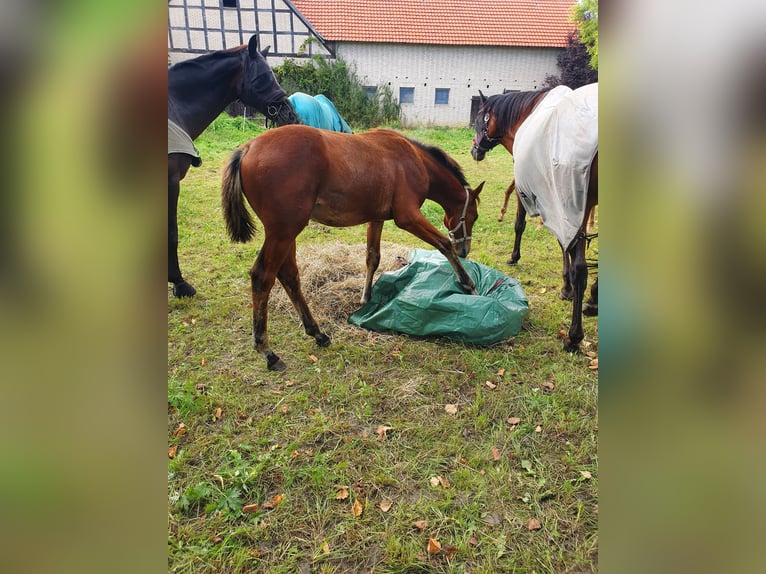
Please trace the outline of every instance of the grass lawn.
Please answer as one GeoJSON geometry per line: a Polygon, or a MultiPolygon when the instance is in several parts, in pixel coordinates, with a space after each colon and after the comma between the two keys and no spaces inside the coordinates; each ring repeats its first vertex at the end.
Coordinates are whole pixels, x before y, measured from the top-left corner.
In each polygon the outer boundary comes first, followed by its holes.
{"type": "MultiPolygon", "coordinates": [[[[512,157],[500,146],[479,163],[470,159],[471,129],[401,129],[409,137],[441,147],[459,162],[472,186],[485,180],[470,258],[521,280],[531,307],[520,335],[489,347],[371,332],[347,324],[347,309],[306,292],[307,301],[333,345],[321,349],[307,336],[278,283],[271,295],[268,330],[273,348],[289,366],[285,373],[271,373],[252,345],[249,271],[263,237],[260,228],[252,244],[231,244],[227,237],[220,208],[221,169],[232,149],[263,130],[252,122],[220,116],[196,142],[205,162],[182,181],[179,206],[180,260],[184,275],[199,291],[194,299],[175,300],[168,289],[168,571],[182,573],[268,572],[273,573],[403,573],[596,572],[598,543],[597,371],[589,367],[597,352],[598,330],[596,318],[584,318],[585,340],[580,354],[563,353],[559,332],[570,325],[571,303],[559,300],[561,254],[553,234],[529,220],[518,267],[507,266],[513,239],[514,200],[503,223],[496,219],[513,171],[512,157]]],[[[365,242],[365,227],[337,229],[311,224],[298,239],[299,266],[302,253],[318,258],[365,242]]],[[[432,248],[387,222],[382,236],[390,249],[432,248]]],[[[443,232],[441,208],[428,201],[422,211],[443,232]]],[[[364,274],[364,257],[360,255],[355,273],[364,274]]],[[[596,257],[596,241],[587,255],[596,257]]]]}

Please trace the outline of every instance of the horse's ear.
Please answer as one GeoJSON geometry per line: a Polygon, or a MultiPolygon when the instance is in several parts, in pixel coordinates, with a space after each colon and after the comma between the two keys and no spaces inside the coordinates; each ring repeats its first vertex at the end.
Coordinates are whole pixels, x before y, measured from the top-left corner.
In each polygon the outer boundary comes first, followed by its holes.
{"type": "Polygon", "coordinates": [[[473,191],[472,196],[473,194],[474,199],[477,199],[482,190],[484,185],[487,181],[482,181],[473,191]]]}
{"type": "Polygon", "coordinates": [[[248,51],[251,58],[256,58],[258,51],[258,37],[255,33],[250,39],[248,45],[248,51]]]}
{"type": "Polygon", "coordinates": [[[487,101],[487,97],[479,90],[480,98],[482,104],[483,104],[487,101]]]}
{"type": "Polygon", "coordinates": [[[265,59],[270,51],[271,47],[270,45],[265,48],[265,49],[261,51],[261,54],[265,59]]]}

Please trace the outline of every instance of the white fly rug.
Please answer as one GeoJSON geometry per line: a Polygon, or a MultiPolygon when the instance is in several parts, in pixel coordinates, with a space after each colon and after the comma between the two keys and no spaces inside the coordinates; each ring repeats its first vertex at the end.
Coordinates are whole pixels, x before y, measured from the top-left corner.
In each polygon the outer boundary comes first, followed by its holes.
{"type": "Polygon", "coordinates": [[[168,154],[175,153],[182,153],[192,156],[191,164],[198,168],[202,163],[201,157],[191,138],[182,128],[168,118],[168,154]]]}
{"type": "Polygon", "coordinates": [[[575,239],[585,216],[587,191],[590,177],[590,167],[598,148],[598,84],[594,83],[574,90],[564,86],[558,86],[547,93],[517,131],[513,145],[514,173],[518,193],[528,214],[532,216],[540,216],[545,226],[552,231],[562,246],[568,248],[575,239]]]}

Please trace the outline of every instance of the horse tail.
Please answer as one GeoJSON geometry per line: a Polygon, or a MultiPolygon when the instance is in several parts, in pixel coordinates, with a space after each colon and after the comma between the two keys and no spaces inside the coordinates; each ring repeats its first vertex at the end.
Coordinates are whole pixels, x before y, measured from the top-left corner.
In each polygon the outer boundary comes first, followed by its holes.
{"type": "Polygon", "coordinates": [[[252,239],[256,229],[254,221],[245,204],[240,172],[241,161],[248,149],[247,144],[235,150],[224,168],[222,186],[222,205],[224,218],[229,236],[233,242],[245,243],[252,239]]]}

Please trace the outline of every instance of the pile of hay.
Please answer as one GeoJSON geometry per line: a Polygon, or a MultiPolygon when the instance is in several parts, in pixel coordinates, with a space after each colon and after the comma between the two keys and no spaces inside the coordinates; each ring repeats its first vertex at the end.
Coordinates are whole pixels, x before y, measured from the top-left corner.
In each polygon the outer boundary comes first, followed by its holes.
{"type": "MultiPolygon", "coordinates": [[[[315,318],[321,326],[331,323],[346,325],[348,317],[361,306],[361,297],[364,285],[366,269],[366,244],[357,244],[351,245],[339,242],[333,242],[313,245],[303,245],[296,250],[302,290],[307,302],[315,318]]],[[[405,264],[412,247],[381,240],[381,261],[373,280],[373,285],[380,273],[399,269],[405,264]]],[[[273,311],[290,313],[297,322],[301,320],[284,290],[277,281],[268,304],[273,311]]]]}

